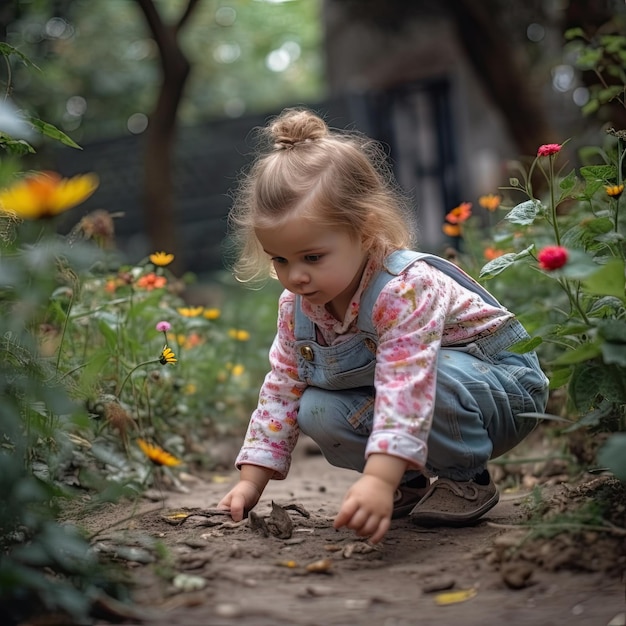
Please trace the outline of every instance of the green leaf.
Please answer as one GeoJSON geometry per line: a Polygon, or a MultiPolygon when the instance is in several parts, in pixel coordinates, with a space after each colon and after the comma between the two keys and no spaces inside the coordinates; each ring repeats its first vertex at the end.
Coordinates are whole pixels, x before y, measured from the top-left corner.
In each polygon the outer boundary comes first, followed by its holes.
{"type": "Polygon", "coordinates": [[[566,30],[564,34],[564,38],[568,41],[579,38],[586,39],[585,33],[583,29],[579,27],[575,27],[566,30]]]}
{"type": "Polygon", "coordinates": [[[626,321],[622,319],[608,319],[604,320],[600,320],[597,325],[599,330],[600,336],[607,341],[618,343],[626,344],[626,321]]]}
{"type": "Polygon", "coordinates": [[[594,343],[585,343],[574,349],[562,354],[554,360],[554,363],[558,365],[574,364],[586,361],[599,357],[601,354],[601,350],[600,346],[594,343]]]}
{"type": "Polygon", "coordinates": [[[40,68],[36,65],[26,56],[21,52],[12,46],[4,42],[0,42],[0,54],[8,58],[9,56],[14,55],[18,57],[24,64],[35,69],[39,70],[40,68]]]}
{"type": "Polygon", "coordinates": [[[613,259],[589,276],[583,279],[584,286],[588,293],[616,297],[624,301],[626,300],[625,293],[625,265],[623,260],[617,259],[613,259]]]}
{"type": "Polygon", "coordinates": [[[35,152],[34,148],[26,141],[22,139],[14,139],[5,134],[0,131],[0,147],[4,148],[9,153],[14,156],[23,156],[27,154],[34,154],[35,152]]]}
{"type": "Polygon", "coordinates": [[[82,149],[79,145],[75,143],[72,139],[53,125],[38,119],[30,117],[29,121],[35,129],[45,136],[57,140],[63,144],[73,148],[82,149]]]}
{"type": "Polygon", "coordinates": [[[488,262],[480,271],[479,278],[488,279],[497,275],[517,261],[530,255],[530,251],[534,248],[534,244],[532,244],[525,249],[517,253],[507,253],[488,262]]]}
{"type": "Polygon", "coordinates": [[[522,225],[529,225],[533,223],[537,216],[541,211],[541,203],[534,199],[530,199],[516,206],[503,218],[512,223],[522,225]]]}
{"type": "Polygon", "coordinates": [[[604,103],[609,102],[615,98],[621,96],[625,88],[621,85],[613,85],[599,91],[598,96],[599,100],[604,103]]]}
{"type": "Polygon", "coordinates": [[[594,182],[599,181],[603,182],[611,180],[616,177],[616,167],[613,165],[591,165],[589,166],[584,166],[580,168],[580,175],[588,181],[592,181],[594,182]]]}
{"type": "Polygon", "coordinates": [[[567,384],[571,380],[572,370],[571,366],[566,368],[559,368],[552,371],[549,378],[550,380],[550,389],[558,389],[567,384]]]}
{"type": "Polygon", "coordinates": [[[519,341],[514,344],[506,349],[509,351],[518,354],[523,354],[535,350],[543,341],[542,337],[536,336],[538,337],[533,337],[519,341]]]}
{"type": "Polygon", "coordinates": [[[577,178],[575,170],[572,170],[568,175],[559,182],[559,186],[563,193],[559,199],[563,199],[567,194],[569,192],[576,186],[577,178]]]}
{"type": "Polygon", "coordinates": [[[580,109],[584,116],[590,115],[598,111],[600,104],[597,99],[591,99],[580,109]]]}
{"type": "Polygon", "coordinates": [[[604,363],[620,366],[626,368],[626,345],[622,343],[606,342],[601,345],[602,355],[604,363]]]}
{"type": "Polygon", "coordinates": [[[626,481],[626,433],[613,433],[599,451],[597,456],[600,464],[608,467],[619,480],[626,481]]]}

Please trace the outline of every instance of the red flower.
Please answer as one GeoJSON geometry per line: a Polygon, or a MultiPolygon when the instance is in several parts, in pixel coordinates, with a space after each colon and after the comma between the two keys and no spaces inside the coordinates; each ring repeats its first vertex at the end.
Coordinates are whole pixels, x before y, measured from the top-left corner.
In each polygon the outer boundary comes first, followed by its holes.
{"type": "Polygon", "coordinates": [[[546,156],[550,156],[557,153],[561,150],[562,146],[561,144],[543,144],[538,149],[537,156],[539,157],[546,156]]]}
{"type": "Polygon", "coordinates": [[[552,271],[560,268],[564,266],[568,259],[568,253],[566,249],[560,246],[546,246],[539,252],[538,257],[539,263],[541,268],[548,271],[552,271]]]}

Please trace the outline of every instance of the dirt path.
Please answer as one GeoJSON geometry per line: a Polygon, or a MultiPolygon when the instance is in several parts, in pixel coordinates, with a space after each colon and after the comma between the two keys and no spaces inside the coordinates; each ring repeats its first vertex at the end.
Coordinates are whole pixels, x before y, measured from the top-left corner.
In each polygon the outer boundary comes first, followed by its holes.
{"type": "MultiPolygon", "coordinates": [[[[128,522],[118,523],[129,514],[128,507],[113,507],[89,522],[92,529],[101,530],[94,543],[102,551],[116,550],[127,561],[136,581],[134,615],[152,626],[266,626],[282,624],[290,626],[367,626],[450,625],[477,626],[506,624],[510,626],[613,626],[626,624],[625,588],[620,574],[557,572],[522,563],[498,564],[496,545],[505,546],[512,532],[505,527],[520,521],[524,493],[502,494],[500,503],[474,528],[422,530],[403,520],[394,522],[382,546],[376,550],[347,531],[334,531],[331,522],[345,491],[356,475],[329,466],[321,456],[310,456],[299,446],[289,479],[271,483],[255,511],[260,529],[252,529],[248,521],[237,524],[210,511],[236,478],[235,473],[186,482],[190,493],[166,493],[164,503],[145,503],[128,522]],[[271,503],[300,505],[286,512],[294,527],[278,538],[271,503]],[[154,539],[169,548],[157,565],[149,562],[159,551],[154,539]],[[270,527],[268,536],[263,535],[263,520],[270,527]]],[[[137,623],[131,610],[122,624],[137,623]]]]}

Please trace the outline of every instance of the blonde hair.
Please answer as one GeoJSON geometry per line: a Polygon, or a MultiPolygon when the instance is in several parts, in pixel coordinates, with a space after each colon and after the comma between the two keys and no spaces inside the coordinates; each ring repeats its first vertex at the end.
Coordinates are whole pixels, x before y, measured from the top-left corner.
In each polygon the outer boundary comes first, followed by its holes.
{"type": "Polygon", "coordinates": [[[413,244],[413,227],[406,200],[396,184],[380,144],[356,132],[331,130],[323,119],[307,109],[287,109],[260,130],[260,138],[266,142],[238,186],[229,218],[229,230],[237,255],[233,268],[235,277],[242,282],[262,281],[273,275],[272,263],[256,239],[255,228],[277,228],[295,212],[319,225],[345,230],[363,242],[369,254],[379,262],[393,250],[409,247],[413,244]]]}

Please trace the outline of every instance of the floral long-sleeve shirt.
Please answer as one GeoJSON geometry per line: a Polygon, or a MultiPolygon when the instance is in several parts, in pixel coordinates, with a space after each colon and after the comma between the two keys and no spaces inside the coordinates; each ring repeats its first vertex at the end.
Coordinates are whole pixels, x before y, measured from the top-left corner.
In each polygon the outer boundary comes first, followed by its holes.
{"type": "MultiPolygon", "coordinates": [[[[379,341],[376,357],[374,423],[365,451],[366,457],[373,453],[385,453],[404,458],[412,467],[423,468],[427,457],[427,440],[434,408],[438,354],[440,347],[467,344],[477,337],[494,331],[513,315],[505,309],[491,305],[444,273],[424,261],[417,261],[385,285],[373,306],[372,319],[379,341]]],[[[298,376],[294,329],[295,294],[284,290],[279,300],[277,331],[269,353],[271,367],[260,390],[258,406],[252,415],[244,442],[236,461],[237,468],[247,463],[273,469],[273,478],[286,478],[291,462],[291,455],[299,434],[297,421],[299,400],[307,385],[298,376]]],[[[327,345],[334,345],[360,331],[356,326],[361,296],[377,269],[371,262],[366,267],[360,284],[347,310],[344,320],[338,321],[322,306],[311,305],[302,299],[302,310],[317,326],[319,339],[327,345]]]]}

